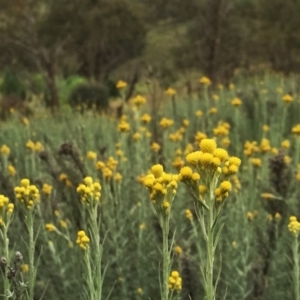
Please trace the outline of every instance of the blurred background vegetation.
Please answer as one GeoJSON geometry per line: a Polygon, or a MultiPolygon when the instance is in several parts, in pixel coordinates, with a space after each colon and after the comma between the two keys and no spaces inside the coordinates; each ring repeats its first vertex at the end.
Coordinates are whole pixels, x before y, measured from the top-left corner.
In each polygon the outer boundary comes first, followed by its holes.
{"type": "Polygon", "coordinates": [[[256,72],[260,66],[282,72],[286,75],[291,72],[298,73],[300,69],[300,1],[264,0],[111,0],[46,0],[0,0],[0,70],[2,77],[1,93],[5,96],[14,93],[23,100],[27,93],[44,94],[46,104],[51,107],[57,107],[68,101],[74,104],[77,98],[69,101],[70,96],[79,87],[86,92],[90,86],[93,92],[101,90],[100,95],[115,95],[114,87],[117,80],[123,78],[134,85],[141,76],[155,76],[164,88],[179,80],[183,81],[187,89],[191,89],[190,77],[195,70],[209,77],[215,82],[228,82],[237,71],[248,73],[256,72]]]}

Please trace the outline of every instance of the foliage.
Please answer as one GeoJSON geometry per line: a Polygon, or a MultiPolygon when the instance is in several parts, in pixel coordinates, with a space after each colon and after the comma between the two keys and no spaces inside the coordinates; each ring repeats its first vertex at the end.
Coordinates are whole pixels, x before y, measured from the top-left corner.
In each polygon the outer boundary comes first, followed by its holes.
{"type": "Polygon", "coordinates": [[[95,108],[99,110],[107,110],[109,102],[109,90],[105,86],[99,85],[81,84],[73,89],[73,90],[70,94],[68,102],[69,102],[70,106],[74,108],[81,107],[80,109],[90,109],[95,108]]]}

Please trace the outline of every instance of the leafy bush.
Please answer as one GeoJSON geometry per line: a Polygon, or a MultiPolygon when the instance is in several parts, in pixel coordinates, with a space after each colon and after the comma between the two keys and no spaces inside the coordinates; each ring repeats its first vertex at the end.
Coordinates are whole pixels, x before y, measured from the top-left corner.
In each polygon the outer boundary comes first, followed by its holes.
{"type": "Polygon", "coordinates": [[[15,95],[23,99],[25,98],[26,94],[25,88],[24,86],[15,74],[11,70],[7,70],[4,75],[2,83],[0,87],[0,90],[3,96],[15,95]]]}
{"type": "Polygon", "coordinates": [[[76,87],[71,93],[68,101],[71,107],[76,108],[80,107],[81,111],[85,109],[90,109],[95,107],[98,110],[104,110],[108,109],[109,101],[109,92],[108,88],[102,85],[87,84],[83,84],[76,87]]]}

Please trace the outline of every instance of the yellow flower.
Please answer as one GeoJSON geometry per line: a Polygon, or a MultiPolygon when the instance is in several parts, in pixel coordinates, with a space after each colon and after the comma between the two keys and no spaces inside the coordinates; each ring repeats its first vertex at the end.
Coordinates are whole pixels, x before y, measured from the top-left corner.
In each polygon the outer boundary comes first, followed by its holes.
{"type": "Polygon", "coordinates": [[[46,184],[43,184],[42,190],[44,194],[49,195],[51,194],[53,187],[51,185],[44,183],[46,184]]]}
{"type": "Polygon", "coordinates": [[[39,201],[40,196],[38,188],[34,185],[30,185],[30,181],[27,179],[22,179],[20,183],[20,186],[15,187],[14,191],[17,199],[25,208],[26,209],[33,209],[36,204],[40,202],[39,201]]]}
{"type": "Polygon", "coordinates": [[[161,177],[163,173],[163,166],[161,164],[157,164],[153,166],[152,165],[151,171],[155,178],[161,177]]]}
{"type": "Polygon", "coordinates": [[[179,277],[179,272],[175,271],[173,271],[172,270],[171,275],[169,278],[169,289],[172,290],[180,291],[182,288],[182,280],[180,276],[179,277]]]}
{"type": "Polygon", "coordinates": [[[252,158],[251,161],[253,165],[257,167],[261,167],[262,163],[261,159],[259,158],[252,158]]]}
{"type": "Polygon", "coordinates": [[[86,250],[89,244],[90,240],[83,230],[79,230],[77,234],[77,238],[76,242],[81,249],[86,250]]]}
{"type": "Polygon", "coordinates": [[[23,273],[28,273],[29,271],[29,265],[27,264],[22,264],[20,268],[20,271],[23,273]]]}
{"type": "Polygon", "coordinates": [[[240,106],[242,103],[241,99],[237,98],[234,98],[231,102],[232,105],[236,107],[240,106]]]}
{"type": "Polygon", "coordinates": [[[141,138],[141,137],[140,133],[137,132],[133,134],[133,140],[136,141],[140,140],[141,138]]]}
{"type": "Polygon", "coordinates": [[[295,125],[292,129],[292,133],[297,136],[299,136],[300,134],[300,124],[295,125]]]}
{"type": "Polygon", "coordinates": [[[175,246],[174,251],[177,255],[180,255],[183,251],[181,247],[179,246],[175,246]]]}
{"type": "Polygon", "coordinates": [[[122,175],[118,172],[116,173],[114,178],[116,182],[121,182],[122,180],[122,175]]]}
{"type": "Polygon", "coordinates": [[[97,156],[97,153],[92,151],[88,151],[87,156],[88,159],[91,160],[96,160],[97,156]]]}
{"type": "Polygon", "coordinates": [[[222,162],[228,159],[228,153],[225,149],[221,148],[216,148],[213,153],[214,156],[220,159],[221,162],[222,160],[222,162]]]}
{"type": "Polygon", "coordinates": [[[211,114],[216,114],[217,112],[217,108],[216,107],[212,107],[209,112],[211,114]]]}
{"type": "Polygon", "coordinates": [[[136,291],[138,295],[143,295],[143,291],[142,288],[137,288],[137,291],[136,291]]]}
{"type": "Polygon", "coordinates": [[[282,140],[281,147],[285,149],[291,148],[290,147],[290,141],[288,140],[284,140],[283,142],[282,140]]]}
{"type": "Polygon", "coordinates": [[[263,128],[264,133],[265,132],[269,131],[269,126],[267,125],[263,125],[262,130],[263,128]]]}
{"type": "Polygon", "coordinates": [[[22,123],[26,126],[30,125],[29,124],[29,120],[25,117],[22,119],[22,123]]]}
{"type": "MultiPolygon", "coordinates": [[[[97,205],[100,199],[101,193],[101,186],[99,182],[93,182],[93,179],[90,177],[85,177],[83,181],[77,188],[77,193],[80,194],[82,203],[88,206],[91,205],[97,205]]],[[[108,170],[111,172],[109,169],[108,170]]]]}
{"type": "Polygon", "coordinates": [[[223,193],[225,193],[231,191],[232,187],[232,184],[228,181],[224,181],[220,184],[220,188],[223,193]]]}
{"type": "Polygon", "coordinates": [[[61,227],[63,228],[67,228],[68,226],[66,221],[62,220],[59,221],[61,222],[59,222],[61,227]]]}
{"type": "Polygon", "coordinates": [[[293,235],[297,236],[299,235],[300,227],[300,222],[298,222],[296,217],[295,216],[291,216],[290,219],[290,223],[288,225],[288,229],[293,235]]]}
{"type": "Polygon", "coordinates": [[[143,116],[142,114],[141,120],[142,122],[148,124],[151,120],[151,116],[148,114],[144,114],[143,116]]]}
{"type": "Polygon", "coordinates": [[[164,129],[165,129],[173,125],[174,123],[175,122],[171,119],[168,119],[164,117],[165,118],[162,118],[160,122],[160,126],[164,129]]]}
{"type": "Polygon", "coordinates": [[[211,153],[211,154],[215,151],[217,147],[216,142],[212,139],[204,139],[202,140],[201,140],[200,144],[200,148],[203,153],[211,153]]]}
{"type": "Polygon", "coordinates": [[[174,96],[176,94],[176,90],[174,90],[174,89],[170,87],[165,91],[166,95],[170,96],[174,96]]]}
{"type": "Polygon", "coordinates": [[[195,114],[199,119],[203,114],[204,113],[200,110],[197,110],[195,114]]]}
{"type": "Polygon", "coordinates": [[[50,232],[57,230],[56,229],[56,227],[51,223],[47,223],[45,226],[46,230],[50,232]]]}
{"type": "Polygon", "coordinates": [[[204,76],[200,78],[199,82],[205,86],[207,86],[211,84],[211,81],[208,77],[204,76]]]}
{"type": "Polygon", "coordinates": [[[187,180],[192,178],[193,172],[191,168],[187,166],[185,167],[183,167],[180,171],[180,180],[187,180]]]}
{"type": "Polygon", "coordinates": [[[7,169],[10,176],[15,176],[16,174],[16,170],[12,165],[8,165],[7,169]]]}
{"type": "Polygon", "coordinates": [[[263,193],[262,192],[261,197],[267,200],[274,199],[276,198],[273,194],[269,193],[263,193]]]}
{"type": "Polygon", "coordinates": [[[120,121],[120,123],[118,125],[118,131],[123,132],[129,132],[130,130],[130,124],[128,122],[124,121],[120,121]]]}
{"type": "Polygon", "coordinates": [[[194,219],[193,218],[193,215],[191,211],[192,210],[187,209],[186,211],[185,209],[185,217],[190,220],[194,219]]]}
{"type": "Polygon", "coordinates": [[[292,102],[293,101],[293,97],[289,94],[285,94],[282,98],[283,102],[287,103],[288,104],[292,102]]]}
{"type": "Polygon", "coordinates": [[[134,99],[133,97],[133,101],[132,99],[134,106],[135,104],[138,108],[139,107],[144,104],[146,103],[146,98],[140,95],[137,95],[134,99]]]}
{"type": "Polygon", "coordinates": [[[118,89],[122,89],[126,87],[127,85],[127,83],[125,81],[119,80],[116,85],[116,86],[118,89]]]}
{"type": "Polygon", "coordinates": [[[151,150],[155,152],[158,152],[160,149],[161,148],[159,144],[154,142],[153,142],[151,146],[151,150]]]}
{"type": "Polygon", "coordinates": [[[0,148],[0,152],[1,152],[3,156],[8,156],[10,153],[10,148],[6,145],[5,144],[1,146],[3,147],[0,148]]]}

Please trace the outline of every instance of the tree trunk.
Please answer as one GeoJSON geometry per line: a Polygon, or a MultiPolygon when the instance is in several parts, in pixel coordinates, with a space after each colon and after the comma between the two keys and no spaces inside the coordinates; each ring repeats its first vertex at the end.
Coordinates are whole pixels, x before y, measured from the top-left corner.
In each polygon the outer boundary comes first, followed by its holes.
{"type": "Polygon", "coordinates": [[[55,53],[50,53],[47,58],[44,52],[40,57],[41,64],[40,65],[42,69],[42,73],[44,74],[44,78],[49,92],[50,98],[50,106],[53,113],[59,108],[59,101],[57,88],[55,80],[56,79],[55,60],[55,53]]]}

